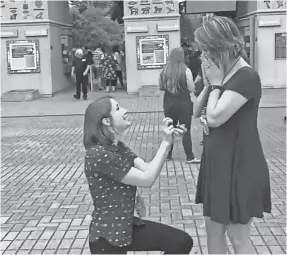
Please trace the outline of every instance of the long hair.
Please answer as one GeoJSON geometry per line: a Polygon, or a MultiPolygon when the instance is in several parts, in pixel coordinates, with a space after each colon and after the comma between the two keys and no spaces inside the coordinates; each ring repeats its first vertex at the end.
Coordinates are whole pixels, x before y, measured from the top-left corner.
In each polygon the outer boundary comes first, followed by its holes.
{"type": "Polygon", "coordinates": [[[223,55],[228,51],[230,59],[235,59],[240,56],[244,58],[248,63],[248,58],[246,53],[244,40],[238,28],[234,22],[229,18],[222,16],[215,16],[211,18],[204,21],[200,27],[196,29],[195,34],[195,40],[198,44],[201,50],[207,51],[211,57],[217,61],[223,61],[223,55]]]}
{"type": "Polygon", "coordinates": [[[174,48],[171,52],[169,61],[165,68],[163,69],[162,74],[162,83],[163,89],[171,93],[171,94],[175,94],[182,88],[181,86],[184,81],[185,77],[186,67],[185,63],[184,50],[181,48],[174,48]]]}
{"type": "Polygon", "coordinates": [[[85,149],[89,149],[92,146],[96,144],[103,144],[101,145],[111,144],[112,142],[111,134],[107,134],[107,129],[106,131],[102,123],[102,119],[110,117],[110,114],[112,106],[110,100],[114,97],[108,96],[104,97],[100,98],[95,101],[88,106],[85,113],[84,122],[84,134],[83,141],[85,149]]]}

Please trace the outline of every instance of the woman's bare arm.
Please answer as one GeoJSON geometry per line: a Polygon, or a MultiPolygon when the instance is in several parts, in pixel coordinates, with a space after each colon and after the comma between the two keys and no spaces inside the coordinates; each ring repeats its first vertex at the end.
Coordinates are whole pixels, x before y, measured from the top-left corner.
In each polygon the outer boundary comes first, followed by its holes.
{"type": "Polygon", "coordinates": [[[170,148],[170,143],[163,141],[160,146],[157,152],[157,153],[151,162],[149,163],[144,162],[142,159],[138,158],[137,157],[134,161],[134,165],[123,179],[121,182],[125,184],[141,187],[148,188],[146,187],[151,187],[159,175],[165,161],[170,148]]]}
{"type": "Polygon", "coordinates": [[[207,102],[209,94],[209,87],[205,86],[200,94],[194,103],[193,110],[193,115],[195,118],[199,118],[201,115],[202,110],[205,106],[207,102]]]}

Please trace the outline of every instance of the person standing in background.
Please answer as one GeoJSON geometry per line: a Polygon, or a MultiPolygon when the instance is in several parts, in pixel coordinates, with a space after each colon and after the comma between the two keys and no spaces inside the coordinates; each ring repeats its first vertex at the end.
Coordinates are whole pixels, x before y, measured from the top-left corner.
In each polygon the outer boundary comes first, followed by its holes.
{"type": "Polygon", "coordinates": [[[121,53],[118,45],[115,45],[113,48],[113,53],[114,51],[113,55],[115,59],[117,62],[117,68],[116,66],[117,70],[116,71],[117,77],[119,80],[122,88],[124,88],[122,73],[121,63],[122,61],[122,53],[121,53]]]}
{"type": "Polygon", "coordinates": [[[93,54],[91,50],[88,50],[87,54],[86,55],[87,64],[91,67],[90,68],[88,72],[89,75],[88,76],[89,84],[89,88],[91,92],[91,86],[93,86],[93,84],[92,84],[94,76],[93,67],[94,62],[93,61],[93,54]]]}
{"type": "MultiPolygon", "coordinates": [[[[193,151],[191,137],[191,131],[192,111],[193,105],[190,94],[194,92],[194,86],[192,74],[190,70],[185,63],[184,52],[183,48],[174,48],[170,54],[170,59],[168,63],[165,67],[160,74],[159,81],[159,86],[160,90],[164,91],[164,100],[163,104],[164,112],[165,117],[170,117],[173,121],[173,125],[176,126],[178,122],[185,125],[187,131],[184,135],[182,140],[184,149],[186,156],[186,163],[198,163],[201,161],[195,158],[193,151]]],[[[173,148],[172,145],[166,160],[172,159],[172,152],[173,148]]]]}
{"type": "Polygon", "coordinates": [[[115,92],[115,90],[117,83],[117,72],[116,74],[117,68],[117,62],[114,57],[113,54],[109,53],[110,54],[107,54],[105,58],[102,60],[100,65],[102,69],[102,78],[106,79],[105,80],[106,86],[106,92],[110,92],[112,86],[112,92],[115,92]]]}
{"type": "Polygon", "coordinates": [[[95,78],[97,81],[98,86],[99,90],[101,90],[103,89],[102,84],[102,78],[101,80],[102,74],[102,67],[101,69],[100,64],[102,60],[103,58],[104,60],[104,53],[101,48],[102,47],[97,47],[93,52],[94,70],[95,74],[95,78]]]}
{"type": "Polygon", "coordinates": [[[81,90],[82,91],[84,100],[87,100],[88,84],[88,73],[90,69],[90,66],[86,58],[83,57],[83,53],[82,49],[77,49],[75,53],[75,56],[72,65],[72,69],[71,74],[72,78],[76,80],[76,93],[73,97],[78,100],[80,99],[81,90]]]}

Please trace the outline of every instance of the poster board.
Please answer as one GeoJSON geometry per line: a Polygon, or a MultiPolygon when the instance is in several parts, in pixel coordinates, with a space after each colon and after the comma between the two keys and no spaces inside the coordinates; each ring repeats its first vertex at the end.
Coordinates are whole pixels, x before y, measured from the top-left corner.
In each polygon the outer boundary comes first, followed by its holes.
{"type": "Polygon", "coordinates": [[[137,56],[137,68],[138,70],[145,69],[159,69],[164,67],[167,63],[167,61],[169,53],[169,36],[167,35],[156,35],[152,36],[137,36],[136,38],[137,56]]]}
{"type": "Polygon", "coordinates": [[[6,42],[7,54],[7,63],[8,73],[12,74],[19,73],[39,73],[40,71],[40,63],[39,44],[39,40],[15,40],[13,41],[8,41],[6,42]]]}

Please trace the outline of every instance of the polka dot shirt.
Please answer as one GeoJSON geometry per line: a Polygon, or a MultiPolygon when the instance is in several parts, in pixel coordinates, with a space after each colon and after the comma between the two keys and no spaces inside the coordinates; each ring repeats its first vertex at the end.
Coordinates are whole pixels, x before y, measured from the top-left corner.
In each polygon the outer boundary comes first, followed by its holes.
{"type": "Polygon", "coordinates": [[[120,182],[130,170],[134,163],[134,160],[137,156],[127,147],[123,143],[119,142],[118,145],[95,145],[86,151],[85,164],[85,172],[88,182],[91,195],[93,200],[94,208],[92,215],[92,220],[89,231],[89,241],[93,242],[102,237],[115,246],[128,246],[132,241],[133,218],[135,206],[136,186],[126,185],[120,182]]]}

